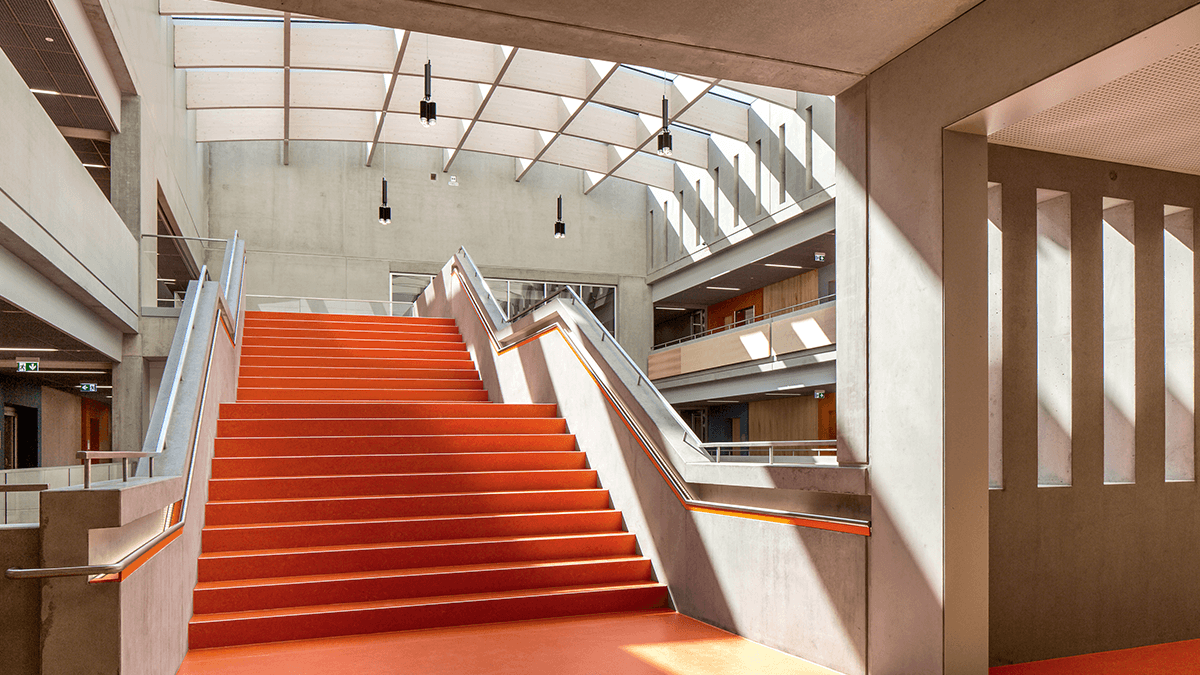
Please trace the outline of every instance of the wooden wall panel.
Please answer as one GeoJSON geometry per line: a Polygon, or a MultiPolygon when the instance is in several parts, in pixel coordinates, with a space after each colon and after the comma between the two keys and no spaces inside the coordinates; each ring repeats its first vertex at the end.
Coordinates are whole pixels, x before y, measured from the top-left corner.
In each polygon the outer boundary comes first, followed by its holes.
{"type": "Polygon", "coordinates": [[[681,344],[681,372],[686,373],[769,357],[771,353],[770,338],[770,325],[765,322],[734,331],[722,332],[704,339],[681,344]]]}
{"type": "Polygon", "coordinates": [[[836,304],[829,303],[818,309],[790,318],[771,321],[771,349],[776,354],[782,354],[829,345],[836,342],[836,304]]]}
{"type": "Polygon", "coordinates": [[[712,330],[725,325],[727,318],[732,317],[735,311],[751,306],[755,306],[755,317],[765,313],[763,298],[763,289],[757,289],[710,306],[708,310],[708,329],[712,330]]]}
{"type": "Polygon", "coordinates": [[[769,313],[819,298],[819,273],[816,269],[767,286],[763,290],[763,313],[769,313]]]}
{"type": "Polygon", "coordinates": [[[648,369],[647,374],[651,380],[673,376],[681,373],[681,355],[682,351],[680,346],[659,352],[651,353],[648,358],[648,369]]]}
{"type": "Polygon", "coordinates": [[[795,396],[749,402],[749,441],[809,440],[818,438],[818,401],[810,396],[795,396]]]}

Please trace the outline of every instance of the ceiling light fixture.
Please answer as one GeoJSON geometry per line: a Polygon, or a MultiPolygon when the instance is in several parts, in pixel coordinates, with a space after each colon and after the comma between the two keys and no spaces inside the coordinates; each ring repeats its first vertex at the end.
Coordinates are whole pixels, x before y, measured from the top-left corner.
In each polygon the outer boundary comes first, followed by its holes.
{"type": "Polygon", "coordinates": [[[687,308],[677,307],[664,307],[660,306],[655,308],[659,310],[674,311],[688,311],[687,308]]]}
{"type": "Polygon", "coordinates": [[[101,164],[93,164],[85,163],[82,165],[86,168],[97,168],[104,169],[109,168],[105,165],[101,164]]]}
{"type": "Polygon", "coordinates": [[[565,238],[565,224],[563,220],[563,215],[562,196],[560,194],[557,200],[557,218],[554,227],[554,238],[559,239],[565,238]]]}
{"type": "Polygon", "coordinates": [[[382,200],[381,205],[379,208],[379,223],[383,225],[388,225],[391,221],[391,209],[387,203],[387,185],[386,176],[382,180],[382,200]]]}
{"type": "Polygon", "coordinates": [[[726,291],[740,291],[740,288],[726,287],[717,287],[709,286],[705,288],[709,290],[726,291]]]}
{"type": "Polygon", "coordinates": [[[764,263],[764,266],[768,267],[790,269],[804,269],[804,267],[796,265],[781,264],[771,263],[764,263]]]}
{"type": "Polygon", "coordinates": [[[56,352],[60,350],[54,348],[22,348],[0,347],[0,351],[9,352],[56,352]]]}
{"type": "Polygon", "coordinates": [[[664,95],[662,103],[662,120],[663,124],[662,129],[658,137],[658,147],[657,154],[661,156],[668,157],[672,156],[672,140],[669,128],[669,107],[668,98],[664,95]]]}
{"type": "Polygon", "coordinates": [[[54,95],[59,96],[63,94],[57,91],[31,88],[30,91],[33,93],[37,94],[54,95]]]}
{"type": "Polygon", "coordinates": [[[425,66],[424,83],[425,87],[423,100],[420,103],[420,119],[423,126],[428,127],[436,125],[437,121],[436,106],[436,102],[431,100],[432,94],[432,86],[431,61],[427,60],[425,66]]]}

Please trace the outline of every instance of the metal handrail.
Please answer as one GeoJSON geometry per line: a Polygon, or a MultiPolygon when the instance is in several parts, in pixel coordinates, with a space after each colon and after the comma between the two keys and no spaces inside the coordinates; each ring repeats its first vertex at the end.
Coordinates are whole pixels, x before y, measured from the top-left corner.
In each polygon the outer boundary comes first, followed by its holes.
{"type": "MultiPolygon", "coordinates": [[[[793,456],[813,458],[830,455],[830,449],[836,456],[836,440],[822,439],[818,440],[758,441],[710,442],[701,444],[701,449],[707,453],[711,450],[715,463],[721,463],[722,449],[727,448],[748,451],[766,449],[767,465],[775,464],[776,448],[793,456]],[[795,452],[803,452],[803,455],[796,455],[795,452]],[[794,448],[785,451],[784,448],[794,448]]],[[[761,462],[736,462],[743,463],[761,464],[761,462]]]]}
{"type": "Polygon", "coordinates": [[[122,481],[127,483],[129,475],[129,459],[148,458],[148,476],[153,477],[154,458],[161,453],[154,452],[107,451],[78,451],[77,458],[83,460],[84,489],[91,489],[91,471],[93,459],[121,459],[122,469],[122,481]]]}
{"type": "MultiPolygon", "coordinates": [[[[167,401],[159,437],[154,446],[154,452],[162,452],[165,444],[170,418],[172,413],[179,384],[182,378],[183,366],[185,361],[197,310],[199,305],[199,298],[204,286],[207,275],[207,265],[203,265],[201,269],[195,290],[196,300],[192,305],[186,326],[182,345],[180,358],[172,378],[172,383],[167,401]]],[[[89,482],[88,477],[89,470],[85,467],[85,482],[89,482]]]]}
{"type": "MultiPolygon", "coordinates": [[[[192,444],[188,454],[189,463],[178,521],[169,526],[117,562],[100,565],[72,566],[48,568],[11,568],[5,571],[6,578],[15,579],[44,578],[117,574],[123,571],[131,564],[182,529],[186,523],[187,509],[189,505],[195,467],[195,457],[200,435],[199,427],[203,420],[207,399],[207,392],[217,335],[221,322],[219,316],[222,312],[229,313],[229,308],[223,296],[219,296],[215,308],[218,318],[214,323],[210,339],[203,380],[200,389],[200,400],[195,424],[192,430],[192,444]]],[[[245,278],[243,273],[239,280],[238,295],[243,294],[245,278]]],[[[181,372],[186,353],[186,348],[181,353],[177,369],[181,372]]],[[[194,306],[199,304],[201,285],[197,284],[194,306]]],[[[234,238],[228,242],[236,247],[236,232],[234,238]]],[[[164,428],[169,422],[169,417],[163,417],[164,428]]],[[[232,264],[226,272],[232,275],[232,264]]],[[[185,340],[190,336],[190,325],[185,340]]],[[[243,254],[242,269],[245,263],[243,254]]],[[[234,316],[234,325],[238,323],[234,316]]]]}
{"type": "Polygon", "coordinates": [[[716,327],[697,333],[654,345],[652,349],[656,350],[730,330],[751,325],[763,321],[775,318],[811,307],[826,304],[835,300],[837,294],[828,294],[828,295],[769,312],[762,315],[731,324],[716,327]]]}
{"type": "MultiPolygon", "coordinates": [[[[699,499],[692,495],[687,483],[659,445],[643,427],[619,392],[605,381],[584,356],[584,350],[573,347],[583,365],[645,449],[680,500],[688,507],[723,510],[793,520],[804,520],[857,527],[870,527],[869,521],[821,514],[798,513],[762,507],[718,503],[699,499]]],[[[637,387],[643,379],[683,431],[683,440],[697,450],[697,456],[709,459],[707,453],[699,448],[699,442],[690,442],[696,436],[640,368],[573,290],[567,287],[574,301],[580,305],[583,316],[590,320],[591,327],[601,330],[601,341],[609,341],[639,376],[637,387]]],[[[481,306],[482,301],[473,284],[460,279],[468,297],[475,306],[489,339],[497,350],[504,348],[506,342],[515,345],[531,338],[524,332],[531,332],[535,337],[548,329],[536,322],[522,331],[515,331],[501,340],[496,335],[496,326],[483,319],[485,312],[481,306]]],[[[454,261],[465,278],[473,276],[479,280],[498,313],[503,314],[474,263],[464,248],[459,248],[460,257],[454,261]],[[463,264],[464,260],[472,269],[467,271],[463,264]]],[[[559,331],[570,344],[578,340],[567,331],[559,331]]],[[[540,304],[545,304],[552,298],[548,298],[540,304]]],[[[510,328],[514,321],[508,320],[510,328]]]]}
{"type": "MultiPolygon", "coordinates": [[[[230,240],[216,238],[194,237],[175,235],[165,235],[153,233],[142,233],[140,236],[144,238],[158,238],[191,241],[216,242],[227,242],[230,240]]],[[[236,239],[237,232],[235,230],[234,238],[236,239]]]]}

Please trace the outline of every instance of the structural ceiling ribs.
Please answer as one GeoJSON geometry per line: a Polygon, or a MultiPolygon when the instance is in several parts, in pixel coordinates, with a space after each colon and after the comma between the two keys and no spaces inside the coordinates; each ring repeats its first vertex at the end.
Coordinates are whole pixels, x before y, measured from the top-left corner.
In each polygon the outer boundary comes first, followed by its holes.
{"type": "Polygon", "coordinates": [[[198,141],[276,140],[288,141],[325,140],[369,143],[368,165],[374,160],[378,142],[445,148],[447,172],[463,150],[516,157],[516,180],[521,180],[538,161],[585,170],[587,192],[611,176],[672,190],[677,163],[708,170],[710,141],[747,143],[752,116],[774,105],[795,110],[798,95],[794,91],[662,72],[653,69],[406,31],[322,20],[199,0],[161,0],[161,12],[175,16],[175,64],[187,72],[187,105],[196,112],[198,141]],[[419,123],[418,104],[423,95],[423,66],[432,61],[439,124],[426,128],[419,123]],[[663,95],[670,101],[674,154],[669,158],[657,156],[652,141],[659,130],[663,95]]]}

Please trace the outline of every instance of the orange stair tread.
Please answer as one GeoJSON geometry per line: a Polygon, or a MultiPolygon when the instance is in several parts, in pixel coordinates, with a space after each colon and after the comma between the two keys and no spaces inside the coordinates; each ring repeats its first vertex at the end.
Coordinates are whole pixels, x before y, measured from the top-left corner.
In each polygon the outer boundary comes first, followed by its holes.
{"type": "Polygon", "coordinates": [[[366,495],[254,499],[222,500],[209,500],[208,505],[248,505],[281,504],[338,501],[338,502],[389,499],[401,500],[416,499],[434,496],[441,498],[472,496],[521,495],[550,493],[591,494],[606,492],[605,488],[565,488],[561,489],[471,492],[416,494],[384,495],[366,495]]]}
{"type": "Polygon", "coordinates": [[[610,537],[614,535],[628,535],[625,531],[562,533],[537,535],[510,535],[438,540],[404,541],[316,546],[287,548],[261,549],[252,549],[212,552],[201,552],[200,560],[273,555],[289,555],[302,553],[368,551],[393,548],[409,548],[464,545],[483,543],[492,543],[530,541],[543,541],[561,539],[586,539],[610,537]]]}
{"type": "Polygon", "coordinates": [[[318,605],[262,610],[254,610],[194,615],[190,623],[201,624],[249,619],[314,615],[368,610],[380,610],[443,604],[450,604],[508,598],[558,596],[591,592],[666,588],[663,584],[652,581],[612,583],[543,588],[534,588],[509,591],[394,599],[326,605],[318,605]]]}
{"type": "Polygon", "coordinates": [[[234,589],[351,580],[385,579],[399,577],[412,577],[433,574],[456,573],[467,573],[477,571],[513,570],[624,562],[649,561],[643,555],[631,555],[588,558],[568,558],[548,560],[515,561],[450,565],[445,566],[380,570],[367,570],[352,572],[326,573],[298,576],[272,577],[200,582],[195,586],[197,590],[211,590],[234,589]]]}
{"type": "Polygon", "coordinates": [[[398,517],[346,519],[291,521],[247,524],[205,526],[202,531],[221,532],[256,529],[276,529],[284,527],[297,527],[313,525],[333,525],[337,524],[350,525],[388,523],[428,522],[462,520],[485,520],[518,517],[538,517],[578,515],[591,515],[608,512],[619,513],[614,509],[607,508],[603,509],[583,510],[574,509],[562,511],[516,512],[492,512],[476,514],[446,514],[398,517]]]}

